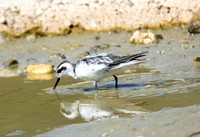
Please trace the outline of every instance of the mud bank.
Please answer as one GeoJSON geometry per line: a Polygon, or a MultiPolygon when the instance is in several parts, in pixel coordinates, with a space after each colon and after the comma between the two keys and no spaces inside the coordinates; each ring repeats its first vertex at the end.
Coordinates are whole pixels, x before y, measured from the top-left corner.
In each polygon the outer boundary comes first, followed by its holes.
{"type": "Polygon", "coordinates": [[[127,30],[131,30],[141,28],[154,28],[167,26],[173,24],[182,24],[189,23],[193,16],[200,8],[200,0],[192,0],[194,1],[187,0],[183,2],[180,0],[173,1],[167,0],[157,0],[149,1],[151,0],[133,1],[127,0],[119,1],[103,0],[99,1],[95,0],[90,0],[82,1],[76,0],[72,1],[68,0],[30,0],[26,1],[22,0],[16,1],[5,1],[7,2],[1,0],[0,2],[3,3],[0,7],[0,32],[14,36],[20,36],[25,34],[30,33],[42,35],[55,34],[64,34],[68,33],[72,31],[79,32],[85,30],[99,31],[119,28],[127,30]]]}
{"type": "Polygon", "coordinates": [[[76,137],[82,136],[83,137],[105,136],[112,137],[110,136],[117,137],[125,136],[130,137],[134,136],[149,137],[167,137],[171,136],[182,137],[188,137],[193,134],[200,131],[199,124],[200,117],[199,116],[200,110],[200,106],[190,106],[192,107],[179,108],[173,109],[169,108],[164,109],[159,112],[137,116],[133,118],[129,119],[124,118],[116,119],[112,119],[104,120],[96,122],[92,122],[83,124],[76,124],[59,128],[49,132],[35,136],[38,137],[63,137],[67,136],[76,137]]]}

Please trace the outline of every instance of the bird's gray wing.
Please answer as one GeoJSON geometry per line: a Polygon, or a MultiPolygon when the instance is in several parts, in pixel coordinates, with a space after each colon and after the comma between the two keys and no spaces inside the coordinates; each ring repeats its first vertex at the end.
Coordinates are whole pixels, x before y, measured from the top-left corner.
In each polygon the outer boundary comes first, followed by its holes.
{"type": "Polygon", "coordinates": [[[77,64],[81,63],[85,63],[89,65],[90,64],[103,64],[107,65],[107,66],[112,68],[112,67],[120,64],[123,63],[135,60],[138,61],[142,61],[142,60],[138,58],[142,57],[147,55],[145,54],[149,53],[147,52],[148,51],[132,55],[126,56],[121,56],[112,54],[104,53],[94,54],[86,56],[81,59],[77,62],[77,64]]]}
{"type": "Polygon", "coordinates": [[[81,59],[76,63],[78,63],[82,62],[83,64],[83,62],[89,64],[103,64],[108,65],[112,63],[117,60],[118,60],[124,56],[122,56],[111,54],[105,53],[101,53],[99,54],[94,54],[86,56],[81,59]]]}
{"type": "Polygon", "coordinates": [[[138,59],[141,57],[146,56],[146,55],[148,52],[147,51],[145,52],[140,53],[127,56],[123,56],[115,60],[111,63],[110,62],[108,66],[111,67],[113,67],[122,63],[124,63],[129,62],[134,60],[140,62],[146,60],[144,59],[138,59]]]}

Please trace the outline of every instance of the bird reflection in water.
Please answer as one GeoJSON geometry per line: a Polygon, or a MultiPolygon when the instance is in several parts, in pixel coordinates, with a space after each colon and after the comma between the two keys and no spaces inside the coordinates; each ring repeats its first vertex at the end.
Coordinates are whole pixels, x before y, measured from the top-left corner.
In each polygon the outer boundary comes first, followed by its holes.
{"type": "Polygon", "coordinates": [[[60,111],[62,115],[69,119],[74,119],[78,117],[80,117],[85,121],[90,121],[102,119],[107,118],[117,118],[121,116],[119,115],[128,116],[126,115],[133,117],[131,116],[137,115],[148,112],[148,111],[140,107],[136,106],[131,106],[127,105],[128,103],[123,100],[118,98],[106,99],[99,99],[95,97],[99,95],[95,95],[94,99],[80,99],[71,103],[62,100],[56,90],[55,93],[57,97],[60,102],[60,111]]]}

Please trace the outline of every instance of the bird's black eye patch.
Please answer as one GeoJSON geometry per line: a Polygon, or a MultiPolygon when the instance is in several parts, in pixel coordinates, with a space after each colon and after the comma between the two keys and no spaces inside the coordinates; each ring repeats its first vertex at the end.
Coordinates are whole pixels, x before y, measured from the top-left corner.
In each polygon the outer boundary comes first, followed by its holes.
{"type": "Polygon", "coordinates": [[[58,72],[56,73],[61,73],[62,71],[68,69],[66,67],[62,67],[56,71],[58,72]]]}

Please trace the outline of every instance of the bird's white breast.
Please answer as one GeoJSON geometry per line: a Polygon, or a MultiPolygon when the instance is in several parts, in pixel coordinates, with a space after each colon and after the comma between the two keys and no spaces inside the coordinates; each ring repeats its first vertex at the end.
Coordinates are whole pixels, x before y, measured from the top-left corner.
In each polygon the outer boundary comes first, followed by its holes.
{"type": "Polygon", "coordinates": [[[79,64],[78,63],[75,69],[76,77],[77,79],[90,80],[98,80],[102,78],[105,74],[106,73],[108,68],[107,67],[105,64],[88,64],[83,62],[79,64]]]}

